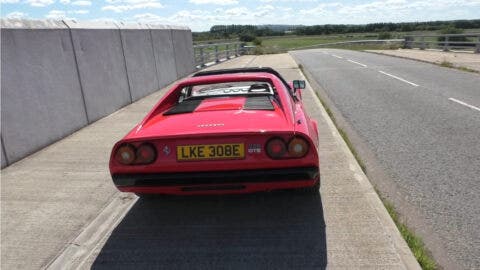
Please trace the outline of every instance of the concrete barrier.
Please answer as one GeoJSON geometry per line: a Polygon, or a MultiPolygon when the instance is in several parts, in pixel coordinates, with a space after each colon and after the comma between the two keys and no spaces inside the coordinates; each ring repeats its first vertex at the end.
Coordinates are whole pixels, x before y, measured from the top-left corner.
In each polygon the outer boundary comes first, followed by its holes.
{"type": "Polygon", "coordinates": [[[74,45],[75,53],[89,121],[90,123],[116,111],[120,108],[132,102],[127,76],[126,65],[120,35],[120,31],[114,23],[110,22],[85,22],[65,21],[71,30],[72,40],[74,45]]]}
{"type": "MultiPolygon", "coordinates": [[[[180,76],[177,72],[175,54],[172,38],[172,32],[169,26],[155,25],[148,25],[150,29],[153,43],[154,45],[154,52],[157,69],[157,74],[160,86],[164,86],[170,83],[180,76]]],[[[193,43],[192,46],[193,49],[193,43]]]]}
{"type": "Polygon", "coordinates": [[[7,161],[5,155],[5,151],[3,146],[3,142],[0,143],[1,145],[1,166],[2,168],[6,166],[7,165],[7,161]]]}
{"type": "Polygon", "coordinates": [[[75,131],[87,124],[86,114],[71,41],[68,27],[60,21],[38,21],[8,20],[2,21],[1,38],[1,76],[2,80],[1,89],[1,114],[2,138],[9,163],[14,162],[43,147],[75,131]]]}
{"type": "Polygon", "coordinates": [[[161,88],[158,81],[157,72],[157,64],[154,56],[152,39],[150,31],[147,25],[137,24],[129,24],[119,23],[118,25],[120,29],[126,65],[132,100],[135,101],[151,93],[155,90],[161,88]]]}
{"type": "Polygon", "coordinates": [[[194,71],[192,37],[189,29],[181,27],[103,22],[41,21],[1,19],[1,73],[2,83],[1,88],[2,168],[48,145],[142,97],[155,91],[177,79],[194,71]]]}
{"type": "Polygon", "coordinates": [[[187,28],[181,30],[177,29],[172,29],[172,38],[175,50],[175,54],[177,73],[178,76],[182,77],[193,72],[195,70],[194,55],[193,46],[190,44],[193,44],[192,39],[192,35],[189,29],[187,28]]]}

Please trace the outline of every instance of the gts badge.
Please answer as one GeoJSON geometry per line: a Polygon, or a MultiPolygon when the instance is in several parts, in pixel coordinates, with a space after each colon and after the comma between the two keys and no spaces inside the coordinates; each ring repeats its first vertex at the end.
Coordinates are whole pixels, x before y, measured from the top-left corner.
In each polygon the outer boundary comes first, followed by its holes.
{"type": "Polygon", "coordinates": [[[249,144],[247,150],[248,153],[251,154],[258,154],[262,152],[262,149],[261,144],[249,144]]]}

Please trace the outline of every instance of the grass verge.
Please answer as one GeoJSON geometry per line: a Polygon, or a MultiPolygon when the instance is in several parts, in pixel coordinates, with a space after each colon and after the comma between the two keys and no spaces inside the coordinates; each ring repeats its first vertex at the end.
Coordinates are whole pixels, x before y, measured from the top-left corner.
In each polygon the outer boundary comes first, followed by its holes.
{"type": "MultiPolygon", "coordinates": [[[[435,262],[425,246],[422,239],[409,229],[407,225],[401,221],[398,213],[392,203],[388,201],[381,195],[377,189],[375,190],[398,229],[400,233],[406,242],[422,269],[427,270],[436,270],[437,266],[435,262]]],[[[362,161],[344,130],[338,127],[338,125],[332,112],[318,93],[314,91],[318,99],[324,108],[352,153],[360,166],[363,172],[366,173],[366,167],[362,161]]],[[[298,68],[305,74],[301,63],[298,68]]]]}
{"type": "Polygon", "coordinates": [[[456,66],[452,63],[444,60],[444,61],[437,65],[444,67],[456,69],[468,72],[476,73],[480,73],[479,71],[472,69],[471,69],[467,67],[460,66],[456,66]]]}
{"type": "Polygon", "coordinates": [[[435,262],[425,247],[422,239],[414,234],[407,226],[405,223],[401,222],[399,216],[392,203],[383,198],[379,193],[378,190],[376,190],[384,205],[392,219],[396,225],[401,234],[404,239],[422,268],[422,269],[427,270],[433,270],[438,269],[435,262]]]}

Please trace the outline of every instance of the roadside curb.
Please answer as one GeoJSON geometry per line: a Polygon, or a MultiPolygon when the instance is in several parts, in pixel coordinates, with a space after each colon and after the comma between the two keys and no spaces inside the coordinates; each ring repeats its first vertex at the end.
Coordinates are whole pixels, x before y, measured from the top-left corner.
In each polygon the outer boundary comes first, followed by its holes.
{"type": "Polygon", "coordinates": [[[78,236],[65,247],[45,268],[50,270],[59,269],[81,269],[85,268],[85,264],[92,254],[98,247],[103,245],[106,239],[110,236],[113,231],[136,202],[138,198],[131,194],[124,194],[117,192],[113,197],[113,198],[90,223],[83,228],[78,236]]]}
{"type": "MultiPolygon", "coordinates": [[[[390,216],[368,178],[363,171],[344,140],[341,136],[337,128],[316,95],[314,89],[319,89],[322,87],[317,84],[310,73],[306,70],[302,70],[298,68],[303,77],[307,82],[306,90],[311,92],[314,97],[316,103],[320,109],[322,116],[326,119],[327,123],[331,130],[333,135],[346,155],[349,163],[349,168],[353,171],[355,179],[358,181],[363,190],[363,192],[369,203],[371,208],[375,210],[378,219],[382,223],[398,254],[406,269],[422,269],[390,216]]],[[[298,65],[298,61],[294,55],[289,54],[295,61],[298,65]]]]}

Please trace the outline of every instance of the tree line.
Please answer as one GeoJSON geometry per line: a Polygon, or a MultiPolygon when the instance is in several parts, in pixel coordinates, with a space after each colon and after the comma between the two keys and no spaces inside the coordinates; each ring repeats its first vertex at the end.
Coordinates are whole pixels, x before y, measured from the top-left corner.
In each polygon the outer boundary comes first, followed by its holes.
{"type": "Polygon", "coordinates": [[[215,25],[210,28],[210,31],[204,32],[197,32],[193,33],[195,40],[239,38],[243,41],[253,41],[256,37],[269,36],[279,36],[287,34],[306,35],[346,34],[350,33],[383,32],[401,32],[424,31],[435,31],[445,29],[467,29],[480,28],[480,18],[473,20],[436,21],[420,22],[384,23],[373,23],[360,25],[338,24],[312,25],[313,26],[295,25],[270,25],[215,25]]]}

